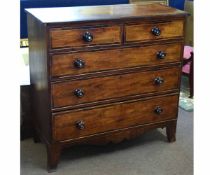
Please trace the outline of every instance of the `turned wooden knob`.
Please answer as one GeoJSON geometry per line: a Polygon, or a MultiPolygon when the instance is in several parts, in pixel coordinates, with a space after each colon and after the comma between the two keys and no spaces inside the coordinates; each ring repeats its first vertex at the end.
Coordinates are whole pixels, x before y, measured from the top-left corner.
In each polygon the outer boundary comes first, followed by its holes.
{"type": "Polygon", "coordinates": [[[84,91],[81,89],[75,89],[74,91],[74,95],[78,97],[79,98],[83,97],[84,95],[84,91]]]}
{"type": "Polygon", "coordinates": [[[74,62],[74,67],[80,69],[85,67],[85,61],[84,61],[80,59],[76,59],[74,62]]]}
{"type": "Polygon", "coordinates": [[[161,114],[163,111],[163,109],[159,106],[157,106],[154,111],[156,114],[161,114]]]}
{"type": "Polygon", "coordinates": [[[154,36],[160,36],[161,32],[161,30],[157,27],[153,27],[151,31],[154,36]]]}
{"type": "Polygon", "coordinates": [[[93,40],[93,35],[89,32],[85,32],[83,36],[83,40],[86,42],[92,42],[93,40]]]}
{"type": "Polygon", "coordinates": [[[158,51],[157,54],[157,58],[160,59],[164,59],[166,57],[166,53],[162,51],[158,51]]]}
{"type": "Polygon", "coordinates": [[[160,77],[158,77],[154,79],[154,81],[156,85],[160,85],[164,83],[164,79],[160,77]]]}
{"type": "Polygon", "coordinates": [[[81,130],[85,128],[85,122],[81,120],[78,121],[77,120],[75,124],[77,128],[81,130]]]}

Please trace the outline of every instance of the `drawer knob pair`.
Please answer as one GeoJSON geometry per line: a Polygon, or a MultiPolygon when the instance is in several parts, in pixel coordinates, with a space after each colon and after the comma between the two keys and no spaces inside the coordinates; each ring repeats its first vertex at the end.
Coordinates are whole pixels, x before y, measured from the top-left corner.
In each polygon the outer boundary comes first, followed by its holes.
{"type": "Polygon", "coordinates": [[[166,57],[166,53],[162,51],[158,51],[157,54],[157,58],[160,59],[164,59],[166,57]]]}
{"type": "Polygon", "coordinates": [[[154,81],[156,85],[160,85],[164,83],[164,79],[162,77],[158,77],[154,79],[154,81]]]}
{"type": "Polygon", "coordinates": [[[151,31],[154,36],[160,36],[161,32],[161,30],[157,27],[153,27],[151,31]]]}
{"type": "Polygon", "coordinates": [[[74,67],[80,69],[85,67],[85,61],[84,61],[80,59],[76,59],[73,64],[74,64],[74,67]]]}
{"type": "Polygon", "coordinates": [[[161,114],[163,111],[163,109],[159,106],[157,106],[154,111],[156,114],[161,114]]]}
{"type": "Polygon", "coordinates": [[[81,130],[85,129],[85,122],[81,120],[77,121],[76,120],[75,124],[77,128],[81,130]]]}
{"type": "Polygon", "coordinates": [[[86,42],[92,42],[93,40],[93,35],[89,32],[85,32],[83,36],[83,40],[86,42]]]}

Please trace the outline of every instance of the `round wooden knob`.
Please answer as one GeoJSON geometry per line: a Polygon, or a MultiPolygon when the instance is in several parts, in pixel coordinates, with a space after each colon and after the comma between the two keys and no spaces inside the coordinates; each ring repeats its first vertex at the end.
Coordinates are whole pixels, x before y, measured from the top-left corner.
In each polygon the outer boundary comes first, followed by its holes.
{"type": "Polygon", "coordinates": [[[162,51],[158,51],[157,54],[157,58],[160,59],[164,59],[166,57],[166,53],[162,51]]]}
{"type": "Polygon", "coordinates": [[[156,114],[161,114],[163,111],[163,109],[159,106],[157,106],[154,111],[156,114]]]}
{"type": "Polygon", "coordinates": [[[84,91],[81,89],[75,89],[74,91],[75,97],[76,95],[79,99],[80,98],[84,96],[84,91]]]}
{"type": "Polygon", "coordinates": [[[74,67],[80,69],[85,67],[85,61],[84,61],[80,59],[76,59],[74,62],[74,67]]]}
{"type": "Polygon", "coordinates": [[[77,128],[81,130],[85,128],[85,122],[81,120],[78,121],[77,120],[75,124],[77,128]]]}
{"type": "Polygon", "coordinates": [[[89,32],[85,32],[83,36],[83,40],[86,42],[91,42],[93,39],[93,35],[89,32]]]}
{"type": "Polygon", "coordinates": [[[151,31],[154,36],[160,36],[161,32],[161,30],[157,27],[153,27],[151,31]]]}
{"type": "Polygon", "coordinates": [[[156,77],[154,81],[156,85],[160,85],[164,83],[164,79],[160,77],[157,77],[157,79],[156,77]]]}

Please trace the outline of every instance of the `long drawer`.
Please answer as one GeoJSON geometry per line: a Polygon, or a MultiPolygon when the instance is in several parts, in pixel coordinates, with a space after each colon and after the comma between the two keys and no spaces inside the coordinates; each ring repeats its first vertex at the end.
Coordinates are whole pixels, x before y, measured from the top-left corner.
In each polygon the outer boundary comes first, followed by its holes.
{"type": "Polygon", "coordinates": [[[71,29],[65,28],[55,28],[50,30],[51,43],[51,47],[52,49],[68,47],[72,48],[86,46],[98,45],[113,44],[120,44],[121,42],[121,30],[120,26],[116,25],[115,26],[95,27],[87,27],[71,29]]]}
{"type": "Polygon", "coordinates": [[[125,26],[125,32],[126,37],[125,38],[126,42],[149,41],[147,40],[150,40],[165,39],[177,37],[182,37],[184,33],[184,21],[182,20],[173,20],[175,21],[163,22],[158,22],[152,23],[154,22],[149,23],[133,24],[129,24],[125,26]]]}
{"type": "Polygon", "coordinates": [[[175,62],[180,61],[182,44],[180,43],[174,43],[172,44],[166,44],[156,45],[141,47],[123,48],[119,49],[105,50],[92,52],[92,51],[87,52],[83,52],[64,54],[56,54],[52,55],[52,68],[51,73],[52,77],[70,76],[89,73],[97,72],[107,70],[113,70],[146,65],[158,65],[171,62],[175,62]]]}
{"type": "Polygon", "coordinates": [[[84,109],[80,111],[68,111],[62,114],[53,114],[53,136],[56,141],[76,138],[85,136],[97,133],[104,132],[137,125],[149,123],[153,123],[157,122],[172,119],[176,119],[177,115],[178,95],[174,95],[172,96],[158,97],[150,99],[139,101],[130,102],[118,103],[112,106],[101,107],[93,109],[84,109]]]}
{"type": "Polygon", "coordinates": [[[174,67],[160,70],[153,70],[142,72],[135,72],[127,74],[116,75],[105,77],[100,77],[89,79],[70,81],[58,83],[52,83],[51,90],[52,88],[52,97],[53,107],[55,108],[80,104],[84,103],[88,103],[96,101],[121,97],[140,94],[157,92],[174,89],[178,89],[179,85],[180,67],[174,67]]]}

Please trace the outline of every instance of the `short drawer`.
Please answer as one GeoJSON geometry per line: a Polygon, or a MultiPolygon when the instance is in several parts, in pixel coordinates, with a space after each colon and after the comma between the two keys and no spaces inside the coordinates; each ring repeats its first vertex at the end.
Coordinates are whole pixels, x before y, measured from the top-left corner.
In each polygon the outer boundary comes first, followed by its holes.
{"type": "Polygon", "coordinates": [[[182,37],[184,32],[184,21],[182,20],[175,20],[173,21],[168,22],[152,23],[133,24],[129,24],[125,26],[126,37],[125,41],[128,42],[134,42],[151,40],[164,39],[178,37],[182,37]]]}
{"type": "Polygon", "coordinates": [[[140,101],[126,102],[115,104],[112,106],[101,107],[92,109],[86,109],[78,111],[71,111],[61,114],[53,114],[53,136],[55,141],[78,138],[89,135],[112,130],[129,127],[142,124],[151,123],[172,119],[176,119],[177,115],[178,95],[174,95],[172,96],[158,97],[151,99],[144,100],[140,101]]]}
{"type": "Polygon", "coordinates": [[[109,99],[141,94],[146,93],[152,93],[157,92],[174,89],[178,89],[179,85],[180,68],[178,67],[168,68],[168,69],[148,71],[142,72],[133,72],[135,73],[117,75],[105,77],[99,77],[90,79],[70,81],[66,82],[57,83],[53,83],[51,88],[52,90],[52,95],[53,107],[56,108],[66,106],[76,105],[84,103],[89,103],[109,99]]]}
{"type": "Polygon", "coordinates": [[[150,65],[157,65],[172,62],[176,62],[180,61],[182,48],[182,43],[174,43],[172,44],[154,45],[150,46],[126,48],[110,50],[106,50],[91,52],[85,52],[71,53],[52,55],[51,60],[52,58],[52,68],[51,73],[52,77],[72,76],[81,74],[90,73],[108,70],[113,70],[125,68],[141,66],[150,65]]]}
{"type": "Polygon", "coordinates": [[[102,45],[109,44],[117,44],[121,43],[121,30],[120,26],[116,25],[114,26],[101,27],[91,28],[79,28],[73,29],[59,28],[55,28],[50,30],[51,44],[51,48],[55,49],[56,48],[61,48],[68,47],[72,48],[84,46],[102,45]]]}

